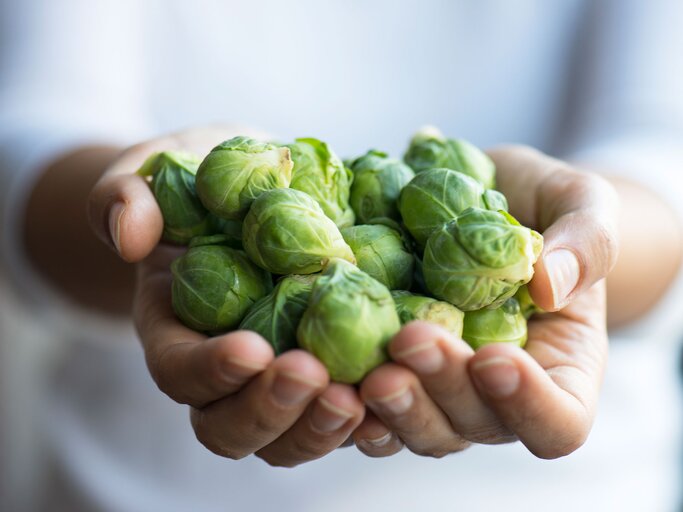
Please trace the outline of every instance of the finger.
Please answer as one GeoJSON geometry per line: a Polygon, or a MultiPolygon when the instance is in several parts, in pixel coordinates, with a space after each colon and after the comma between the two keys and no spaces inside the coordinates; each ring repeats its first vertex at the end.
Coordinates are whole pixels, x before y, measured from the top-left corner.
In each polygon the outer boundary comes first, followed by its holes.
{"type": "Polygon", "coordinates": [[[372,411],[366,411],[363,421],[356,429],[353,433],[353,439],[355,444],[361,452],[371,457],[385,457],[393,455],[401,450],[404,445],[400,438],[383,424],[372,411]]]}
{"type": "Polygon", "coordinates": [[[511,210],[522,223],[542,231],[544,238],[544,249],[535,267],[535,275],[529,286],[532,297],[541,308],[550,311],[559,310],[575,297],[606,276],[615,264],[618,251],[617,224],[618,198],[613,188],[607,181],[596,175],[577,171],[565,163],[528,148],[514,146],[495,149],[489,153],[498,167],[499,186],[508,198],[511,210]]]}
{"type": "Polygon", "coordinates": [[[237,391],[247,381],[265,369],[275,356],[269,343],[255,333],[247,331],[238,331],[211,339],[182,325],[176,318],[171,306],[171,278],[169,272],[152,272],[145,263],[142,267],[133,307],[134,321],[145,352],[146,361],[152,377],[163,392],[178,402],[199,407],[237,391]]]}
{"type": "Polygon", "coordinates": [[[365,408],[353,387],[332,382],[321,395],[311,403],[305,413],[293,426],[277,439],[257,452],[258,456],[273,466],[292,467],[321,457],[341,446],[363,419],[365,408]]]}
{"type": "Polygon", "coordinates": [[[607,355],[607,338],[604,332],[604,313],[594,313],[604,310],[604,285],[599,283],[558,314],[543,316],[530,323],[529,338],[526,350],[504,344],[491,344],[480,349],[470,361],[469,370],[475,383],[483,398],[501,419],[535,455],[544,458],[556,458],[572,452],[584,442],[592,425],[607,355]]]}
{"type": "Polygon", "coordinates": [[[90,223],[97,236],[104,242],[114,248],[124,261],[133,262],[140,261],[148,255],[159,242],[163,228],[163,217],[149,186],[143,178],[134,174],[120,174],[108,173],[100,179],[91,192],[88,202],[88,214],[90,223]]]}
{"type": "Polygon", "coordinates": [[[389,429],[396,433],[410,450],[421,455],[440,457],[452,452],[459,451],[467,447],[469,443],[453,431],[448,419],[427,394],[414,373],[403,367],[392,363],[388,363],[379,367],[369,374],[361,384],[361,397],[366,404],[389,429]]]}
{"type": "Polygon", "coordinates": [[[192,409],[191,417],[194,430],[198,440],[214,453],[233,459],[238,459],[257,451],[274,441],[294,425],[306,409],[309,403],[328,386],[329,377],[323,365],[309,353],[299,350],[292,350],[281,355],[262,373],[246,385],[240,392],[215,402],[202,409],[192,409]]]}
{"type": "Polygon", "coordinates": [[[447,331],[431,323],[415,321],[407,325],[394,337],[389,346],[389,352],[393,360],[408,367],[415,373],[429,396],[448,417],[455,432],[471,442],[494,444],[513,441],[516,437],[504,426],[490,408],[483,402],[472,381],[467,370],[467,365],[474,353],[471,347],[461,340],[454,337],[447,331]]]}

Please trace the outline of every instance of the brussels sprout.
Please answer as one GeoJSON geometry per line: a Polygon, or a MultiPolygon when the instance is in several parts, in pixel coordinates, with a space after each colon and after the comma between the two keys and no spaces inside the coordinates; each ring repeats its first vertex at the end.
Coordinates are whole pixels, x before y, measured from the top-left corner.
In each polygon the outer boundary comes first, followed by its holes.
{"type": "Polygon", "coordinates": [[[387,154],[379,151],[371,150],[365,155],[355,160],[351,166],[354,176],[350,194],[350,203],[355,213],[357,223],[367,223],[374,218],[383,217],[400,220],[398,209],[396,204],[400,191],[414,176],[412,169],[398,159],[389,158],[387,154]]]}
{"type": "Polygon", "coordinates": [[[333,258],[314,284],[308,307],[298,327],[297,339],[300,346],[312,353],[326,366],[333,380],[345,383],[358,383],[370,370],[387,360],[386,345],[391,338],[400,328],[400,323],[391,294],[386,287],[346,261],[333,258]]]}
{"type": "Polygon", "coordinates": [[[198,198],[195,188],[195,175],[200,161],[199,157],[187,153],[166,151],[151,155],[136,173],[141,176],[151,177],[150,185],[164,218],[163,239],[170,242],[185,244],[193,237],[210,233],[209,213],[198,198]]]}
{"type": "Polygon", "coordinates": [[[259,266],[276,274],[308,274],[320,271],[328,259],[334,257],[343,258],[355,264],[355,258],[351,249],[346,243],[336,225],[326,216],[317,202],[305,193],[292,189],[277,189],[264,193],[255,200],[244,221],[243,230],[243,245],[250,258],[259,266]]]}
{"type": "Polygon", "coordinates": [[[433,127],[426,127],[415,134],[404,157],[404,161],[417,173],[433,168],[449,168],[463,173],[471,177],[487,188],[495,188],[495,166],[492,160],[483,152],[469,142],[458,139],[448,139],[437,129],[433,127]]]}
{"type": "Polygon", "coordinates": [[[529,292],[527,284],[519,288],[514,297],[518,302],[523,315],[527,320],[535,314],[544,312],[544,310],[535,304],[529,292]]]}
{"type": "Polygon", "coordinates": [[[257,332],[270,342],[274,349],[276,355],[297,346],[296,334],[299,323],[307,307],[313,284],[318,274],[310,275],[291,275],[281,279],[270,294],[257,301],[251,308],[240,324],[239,328],[257,332]]]}
{"type": "Polygon", "coordinates": [[[218,217],[233,220],[242,220],[254,199],[264,192],[276,188],[287,188],[290,183],[293,163],[290,157],[290,149],[240,136],[223,142],[214,148],[201,163],[197,172],[196,184],[199,197],[206,208],[218,217]]]}
{"type": "Polygon", "coordinates": [[[402,190],[399,197],[398,205],[404,224],[420,246],[424,246],[428,237],[444,224],[452,220],[468,207],[475,207],[499,210],[503,206],[507,207],[504,196],[498,192],[492,191],[487,193],[480,183],[459,172],[443,168],[435,168],[417,174],[402,190]]]}
{"type": "Polygon", "coordinates": [[[514,294],[520,286],[528,282],[533,274],[533,266],[542,249],[542,236],[536,232],[519,224],[512,216],[502,211],[496,212],[475,208],[468,208],[457,218],[433,233],[428,240],[424,254],[423,269],[426,285],[435,297],[448,301],[464,311],[470,311],[489,306],[497,307],[514,294]]]}
{"type": "Polygon", "coordinates": [[[414,263],[413,255],[406,249],[399,232],[384,225],[359,225],[343,229],[341,232],[346,242],[354,253],[358,267],[372,277],[386,286],[390,289],[408,289],[411,285],[414,263]]]}
{"type": "Polygon", "coordinates": [[[420,320],[434,323],[444,328],[458,338],[462,337],[464,313],[451,304],[428,297],[413,294],[406,291],[392,291],[391,294],[394,300],[401,323],[405,324],[415,320],[420,320]]]}
{"type": "Polygon", "coordinates": [[[519,304],[514,298],[509,298],[499,308],[487,308],[465,313],[463,332],[462,338],[475,350],[487,344],[500,342],[512,344],[523,347],[527,340],[527,323],[519,304]]]}
{"type": "Polygon", "coordinates": [[[211,333],[222,332],[235,328],[252,305],[272,289],[271,276],[251,263],[244,252],[221,245],[203,245],[217,240],[211,236],[193,241],[196,245],[172,263],[171,270],[173,275],[172,294],[173,307],[177,315],[184,324],[193,329],[211,333]]]}
{"type": "Polygon", "coordinates": [[[354,214],[349,204],[350,188],[353,176],[334,152],[325,143],[313,138],[299,138],[293,143],[288,145],[294,164],[290,188],[304,192],[316,200],[326,214],[340,228],[354,225],[354,214]]]}

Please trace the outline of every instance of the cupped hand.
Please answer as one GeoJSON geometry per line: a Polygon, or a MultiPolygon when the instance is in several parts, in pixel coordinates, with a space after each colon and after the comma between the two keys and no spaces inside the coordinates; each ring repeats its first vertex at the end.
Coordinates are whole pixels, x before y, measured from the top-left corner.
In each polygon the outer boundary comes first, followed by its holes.
{"type": "Polygon", "coordinates": [[[491,344],[475,352],[464,342],[436,326],[421,322],[409,323],[392,341],[388,350],[393,361],[374,370],[360,386],[361,396],[371,411],[352,435],[359,449],[370,456],[388,456],[406,446],[415,453],[437,457],[464,449],[471,443],[501,443],[519,439],[536,457],[555,458],[574,452],[585,441],[592,425],[607,356],[606,308],[604,278],[615,263],[617,252],[616,216],[617,208],[616,194],[608,183],[596,175],[579,172],[568,165],[529,148],[516,146],[497,149],[489,153],[496,163],[498,185],[509,201],[511,213],[523,223],[544,233],[544,248],[529,289],[536,303],[549,312],[532,318],[528,326],[528,341],[525,349],[503,344],[491,344]]]}
{"type": "Polygon", "coordinates": [[[133,310],[135,324],[141,339],[150,373],[161,390],[176,401],[190,406],[192,425],[199,441],[216,454],[235,459],[255,453],[272,465],[292,466],[321,457],[340,446],[363,419],[365,409],[354,387],[330,382],[324,366],[308,353],[298,350],[288,352],[276,358],[269,344],[254,332],[241,331],[210,338],[187,328],[178,321],[171,308],[171,285],[170,262],[183,251],[160,243],[163,226],[162,215],[147,183],[134,173],[152,152],[167,150],[184,150],[203,155],[220,142],[238,134],[266,138],[263,134],[242,129],[212,127],[190,130],[142,143],[126,150],[106,172],[90,194],[88,214],[94,231],[126,261],[137,263],[137,284],[133,310]]]}

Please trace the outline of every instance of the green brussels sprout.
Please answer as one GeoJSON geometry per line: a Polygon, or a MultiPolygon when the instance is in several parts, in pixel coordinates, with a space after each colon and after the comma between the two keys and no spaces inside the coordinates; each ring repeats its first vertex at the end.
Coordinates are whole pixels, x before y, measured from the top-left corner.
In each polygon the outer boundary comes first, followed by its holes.
{"type": "Polygon", "coordinates": [[[327,368],[333,380],[345,383],[357,383],[371,370],[387,360],[386,346],[389,341],[400,329],[400,323],[391,294],[386,287],[346,261],[334,258],[314,284],[308,307],[299,325],[297,337],[299,345],[314,354],[327,368]]]}
{"type": "Polygon", "coordinates": [[[223,142],[212,150],[201,163],[197,171],[196,184],[198,195],[205,207],[215,215],[222,218],[232,220],[242,220],[254,199],[264,192],[276,188],[284,188],[289,187],[293,165],[288,148],[254,140],[242,135],[223,142]]]}
{"type": "Polygon", "coordinates": [[[172,294],[172,302],[175,313],[185,325],[195,330],[213,333],[222,332],[235,328],[252,305],[272,289],[272,280],[269,274],[251,263],[244,252],[222,245],[211,245],[220,240],[214,237],[203,237],[193,240],[194,245],[185,254],[174,261],[170,267],[173,275],[172,294]]]}
{"type": "Polygon", "coordinates": [[[498,192],[492,191],[488,194],[479,182],[461,173],[447,168],[435,168],[417,174],[401,191],[398,202],[398,207],[405,225],[420,246],[424,247],[427,239],[432,233],[446,223],[452,220],[468,207],[477,207],[495,210],[504,209],[500,206],[507,206],[504,196],[498,192]]]}
{"type": "Polygon", "coordinates": [[[406,248],[399,232],[387,226],[379,225],[359,225],[346,228],[341,231],[344,239],[355,255],[357,266],[363,271],[390,289],[407,289],[411,286],[414,263],[413,255],[406,248]]]}
{"type": "Polygon", "coordinates": [[[499,308],[487,308],[465,313],[462,338],[475,350],[487,344],[500,342],[509,343],[523,347],[527,340],[527,323],[519,304],[515,298],[508,298],[499,308]]]}
{"type": "Polygon", "coordinates": [[[151,155],[143,164],[137,172],[139,176],[147,177],[151,176],[150,185],[160,209],[164,220],[163,239],[170,242],[182,244],[187,244],[192,237],[210,233],[209,214],[197,195],[195,187],[195,175],[201,159],[189,153],[165,151],[151,155]]]}
{"type": "Polygon", "coordinates": [[[540,234],[519,224],[513,217],[503,211],[497,212],[475,208],[468,208],[461,215],[432,234],[427,242],[424,255],[423,268],[426,285],[435,297],[448,301],[464,311],[470,311],[489,306],[496,307],[514,294],[520,286],[528,282],[533,275],[533,265],[541,252],[543,239],[540,234]]]}
{"type": "Polygon", "coordinates": [[[448,139],[437,129],[433,127],[426,127],[414,134],[403,160],[417,173],[433,168],[449,168],[463,173],[471,177],[487,188],[495,188],[495,166],[492,160],[483,152],[475,146],[468,142],[460,139],[448,139]]]}
{"type": "Polygon", "coordinates": [[[406,291],[392,291],[391,294],[394,300],[400,320],[403,325],[415,320],[419,320],[431,322],[440,326],[459,338],[462,337],[464,313],[449,303],[432,298],[414,294],[406,291]]]}
{"type": "Polygon", "coordinates": [[[389,158],[387,154],[372,149],[365,155],[355,160],[351,166],[354,176],[350,194],[350,204],[356,214],[356,223],[365,224],[375,218],[385,217],[400,221],[398,209],[396,203],[401,190],[415,175],[411,168],[397,159],[389,158]]]}
{"type": "Polygon", "coordinates": [[[351,249],[346,243],[336,225],[326,216],[317,202],[304,192],[292,189],[274,189],[263,194],[256,199],[244,221],[242,242],[249,257],[259,266],[276,274],[308,274],[320,271],[329,259],[334,257],[343,258],[355,264],[355,258],[351,249]]]}
{"type": "Polygon", "coordinates": [[[349,205],[350,188],[353,177],[351,171],[347,169],[339,158],[325,142],[312,138],[299,138],[293,143],[286,146],[290,149],[294,164],[290,188],[304,192],[317,201],[325,213],[337,226],[341,228],[353,225],[355,220],[353,211],[349,205]]]}
{"type": "Polygon", "coordinates": [[[535,304],[529,292],[527,284],[519,288],[514,297],[518,302],[523,315],[527,320],[535,314],[544,312],[544,310],[535,304]]]}
{"type": "Polygon", "coordinates": [[[239,328],[254,331],[261,335],[272,345],[276,355],[296,347],[297,343],[296,335],[299,323],[307,307],[313,284],[318,274],[292,275],[282,278],[271,293],[258,300],[251,308],[240,324],[239,328]]]}

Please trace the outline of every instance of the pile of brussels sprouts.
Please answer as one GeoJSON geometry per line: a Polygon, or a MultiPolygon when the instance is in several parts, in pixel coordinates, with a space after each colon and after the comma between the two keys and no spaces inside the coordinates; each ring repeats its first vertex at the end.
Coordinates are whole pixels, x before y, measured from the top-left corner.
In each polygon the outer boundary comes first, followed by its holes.
{"type": "Polygon", "coordinates": [[[354,160],[342,161],[325,142],[306,137],[284,145],[239,136],[219,144],[204,159],[180,152],[162,152],[150,156],[137,173],[147,178],[164,217],[164,240],[188,246],[187,252],[172,263],[172,302],[178,317],[187,327],[213,335],[242,328],[257,332],[271,343],[276,355],[298,346],[313,353],[327,367],[333,380],[354,384],[387,359],[386,346],[402,325],[416,319],[435,322],[476,348],[495,341],[524,345],[527,336],[526,319],[536,311],[525,285],[533,276],[533,266],[542,249],[542,235],[519,224],[507,211],[507,199],[495,189],[495,166],[486,154],[464,140],[448,139],[431,127],[415,134],[402,161],[374,149],[354,160]]]}

